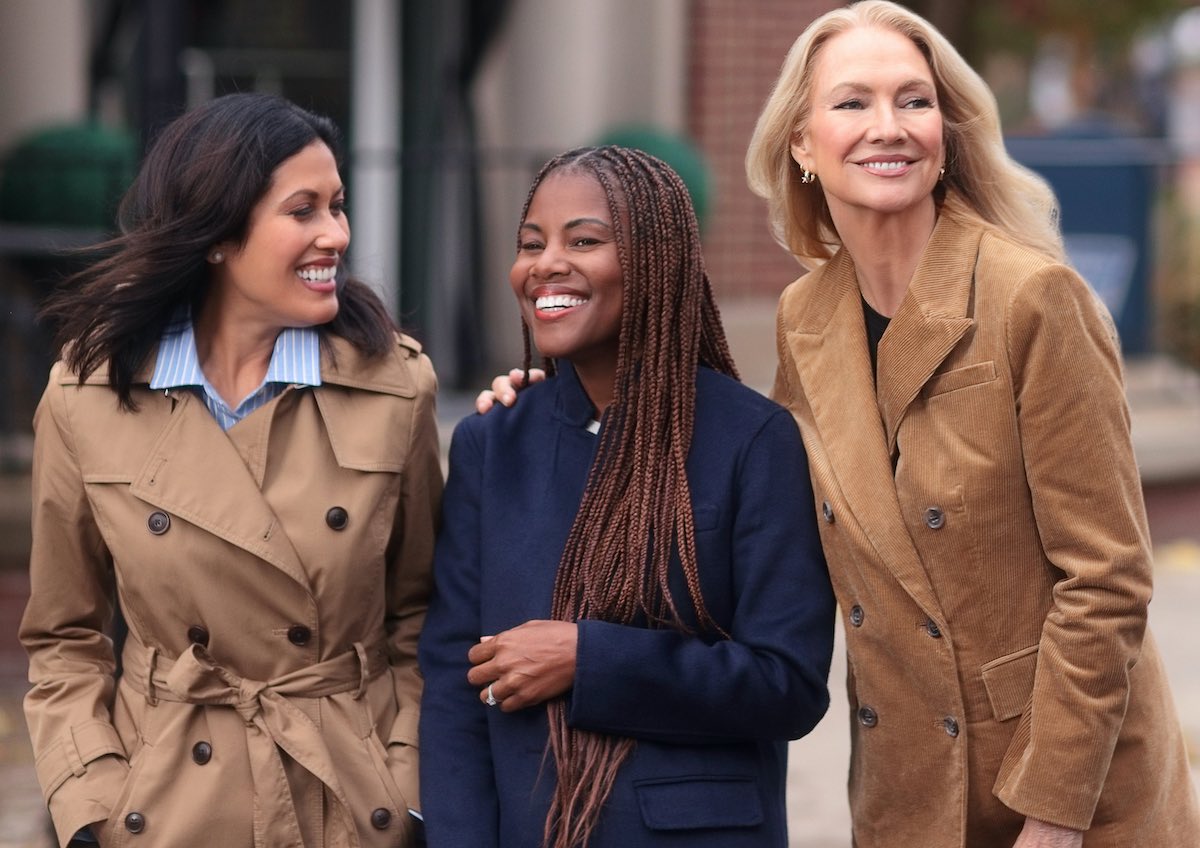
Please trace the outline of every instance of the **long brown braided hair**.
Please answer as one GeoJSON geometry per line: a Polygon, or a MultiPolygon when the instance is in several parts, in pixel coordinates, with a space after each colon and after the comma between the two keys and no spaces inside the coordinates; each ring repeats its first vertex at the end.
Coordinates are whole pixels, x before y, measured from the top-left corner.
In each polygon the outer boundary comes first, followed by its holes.
{"type": "MultiPolygon", "coordinates": [[[[693,513],[685,465],[692,441],[696,372],[700,363],[737,378],[702,256],[698,225],[686,187],[676,173],[661,160],[635,149],[607,146],[572,150],[551,160],[541,169],[530,190],[520,219],[523,226],[534,192],[548,174],[564,169],[592,174],[604,190],[614,228],[623,277],[623,306],[614,392],[581,502],[558,566],[551,615],[556,620],[598,619],[616,623],[667,626],[690,632],[670,592],[669,577],[673,551],[677,556],[699,628],[718,637],[726,635],[707,611],[699,584],[693,513]]],[[[619,768],[634,747],[633,739],[569,728],[562,698],[549,701],[549,744],[559,776],[545,825],[544,844],[556,848],[586,846],[612,788],[619,768]]],[[[526,371],[532,359],[528,327],[523,324],[526,371]]]]}

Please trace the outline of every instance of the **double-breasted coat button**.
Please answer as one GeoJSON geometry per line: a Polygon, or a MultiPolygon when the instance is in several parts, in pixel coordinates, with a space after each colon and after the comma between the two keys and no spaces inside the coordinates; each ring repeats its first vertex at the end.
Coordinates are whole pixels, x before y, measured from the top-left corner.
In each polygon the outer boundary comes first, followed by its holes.
{"type": "Polygon", "coordinates": [[[312,634],[310,628],[304,625],[298,624],[290,626],[287,632],[287,637],[290,642],[297,646],[305,646],[310,640],[312,634]]]}
{"type": "Polygon", "coordinates": [[[822,502],[822,514],[826,523],[833,523],[835,520],[835,516],[831,505],[827,500],[822,502]]]}
{"type": "Polygon", "coordinates": [[[856,604],[852,606],[849,615],[850,624],[855,627],[860,627],[864,621],[865,615],[864,611],[860,605],[856,604]]]}
{"type": "Polygon", "coordinates": [[[859,707],[858,714],[858,719],[863,726],[869,728],[876,726],[878,722],[878,716],[874,709],[868,706],[859,707]]]}
{"type": "Polygon", "coordinates": [[[143,831],[146,824],[144,816],[138,812],[131,812],[124,818],[124,823],[127,830],[131,833],[136,834],[143,831]]]}
{"type": "Polygon", "coordinates": [[[926,508],[924,516],[926,525],[931,529],[936,530],[942,528],[945,523],[945,516],[943,510],[936,506],[926,508]]]}
{"type": "Polygon", "coordinates": [[[192,625],[187,630],[187,637],[190,642],[205,647],[208,645],[210,637],[209,631],[203,625],[192,625]]]}
{"type": "Polygon", "coordinates": [[[325,518],[327,525],[332,529],[336,531],[341,531],[347,526],[349,517],[347,510],[340,506],[334,506],[327,511],[325,518]]]}
{"type": "Polygon", "coordinates": [[[193,761],[199,765],[205,765],[211,760],[212,754],[212,747],[210,743],[206,741],[199,741],[193,747],[191,752],[193,761]]]}
{"type": "Polygon", "coordinates": [[[956,737],[959,733],[959,725],[957,721],[954,717],[946,717],[943,721],[943,727],[946,733],[951,737],[956,737]]]}
{"type": "Polygon", "coordinates": [[[377,829],[381,830],[385,829],[389,826],[391,819],[391,814],[389,810],[385,808],[377,808],[371,814],[371,824],[377,829]]]}
{"type": "Polygon", "coordinates": [[[941,638],[942,634],[939,627],[935,621],[931,619],[927,619],[925,627],[928,635],[932,638],[941,638]]]}
{"type": "Polygon", "coordinates": [[[170,519],[166,512],[160,511],[153,511],[147,519],[148,530],[155,535],[161,535],[167,532],[170,526],[170,519]]]}

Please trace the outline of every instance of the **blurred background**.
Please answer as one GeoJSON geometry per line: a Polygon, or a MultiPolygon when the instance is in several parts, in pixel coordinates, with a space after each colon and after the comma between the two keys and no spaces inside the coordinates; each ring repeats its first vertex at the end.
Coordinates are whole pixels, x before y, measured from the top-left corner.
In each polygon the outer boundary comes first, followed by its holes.
{"type": "MultiPolygon", "coordinates": [[[[447,426],[469,410],[468,397],[520,358],[519,320],[506,282],[517,218],[530,181],[544,159],[569,147],[610,140],[639,146],[669,161],[687,181],[701,219],[708,265],[743,376],[755,388],[768,389],[774,368],[773,312],[778,294],[802,270],[769,236],[764,205],[744,186],[743,157],[755,120],[790,43],[830,0],[69,0],[0,0],[0,847],[48,845],[19,708],[25,662],[14,635],[27,588],[31,417],[52,360],[51,329],[34,320],[41,301],[80,260],[68,251],[110,235],[116,206],[154,132],[188,107],[232,91],[270,91],[335,118],[345,134],[353,268],[379,290],[401,324],[425,343],[442,381],[441,413],[447,426]]],[[[1200,34],[1200,4],[1178,0],[1097,3],[1087,0],[916,0],[905,4],[932,21],[985,77],[997,95],[1012,154],[1047,177],[1059,195],[1070,257],[1114,313],[1126,357],[1135,438],[1154,534],[1159,588],[1152,617],[1166,652],[1189,740],[1200,741],[1200,649],[1191,649],[1190,612],[1200,600],[1200,34]]],[[[793,759],[797,847],[845,846],[845,723],[838,706],[793,759]]]]}

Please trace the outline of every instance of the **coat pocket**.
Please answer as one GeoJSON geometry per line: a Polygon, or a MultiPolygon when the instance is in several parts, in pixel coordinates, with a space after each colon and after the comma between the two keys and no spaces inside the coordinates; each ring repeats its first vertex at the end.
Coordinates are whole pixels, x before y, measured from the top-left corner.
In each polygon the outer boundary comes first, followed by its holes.
{"type": "Polygon", "coordinates": [[[760,792],[754,778],[745,776],[694,776],[636,781],[634,787],[644,824],[651,830],[678,830],[755,827],[763,824],[764,816],[760,792]]]}
{"type": "Polygon", "coordinates": [[[1038,652],[1038,646],[1034,645],[988,662],[981,667],[982,677],[994,717],[998,721],[1005,721],[1022,714],[1027,706],[1035,678],[1038,652]]]}
{"type": "Polygon", "coordinates": [[[928,398],[995,380],[997,376],[995,365],[993,361],[986,361],[931,376],[922,389],[922,395],[928,398]]]}

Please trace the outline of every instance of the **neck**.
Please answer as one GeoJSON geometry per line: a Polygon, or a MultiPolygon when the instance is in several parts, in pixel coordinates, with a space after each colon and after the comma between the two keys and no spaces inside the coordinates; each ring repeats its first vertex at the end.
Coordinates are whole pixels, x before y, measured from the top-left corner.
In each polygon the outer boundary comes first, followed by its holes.
{"type": "Polygon", "coordinates": [[[616,362],[581,362],[572,360],[572,365],[583,388],[594,408],[597,421],[601,417],[612,401],[615,386],[616,362]]]}
{"type": "Polygon", "coordinates": [[[853,260],[860,290],[867,303],[879,314],[890,317],[897,313],[936,222],[936,211],[931,197],[928,203],[903,214],[863,213],[859,210],[831,210],[836,229],[845,248],[853,260]]]}
{"type": "Polygon", "coordinates": [[[281,328],[258,324],[250,325],[219,315],[217,310],[205,308],[194,322],[197,352],[202,370],[209,382],[231,409],[262,383],[266,375],[275,343],[281,328]]]}

